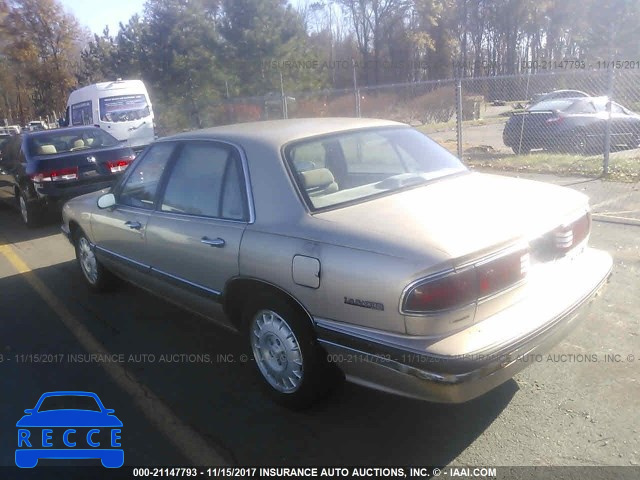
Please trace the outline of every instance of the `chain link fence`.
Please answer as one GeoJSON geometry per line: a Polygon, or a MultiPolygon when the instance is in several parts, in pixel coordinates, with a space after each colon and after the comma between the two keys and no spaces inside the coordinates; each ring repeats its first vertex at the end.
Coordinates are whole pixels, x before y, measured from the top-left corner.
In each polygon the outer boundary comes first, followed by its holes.
{"type": "MultiPolygon", "coordinates": [[[[594,213],[598,218],[640,224],[640,114],[640,71],[610,68],[592,71],[578,70],[503,77],[464,79],[459,82],[463,98],[476,98],[480,103],[480,117],[475,123],[464,120],[461,134],[456,136],[456,142],[466,163],[473,168],[530,174],[548,174],[551,181],[580,188],[590,195],[594,213]]],[[[447,133],[440,132],[435,134],[437,141],[446,142],[447,133]]],[[[466,118],[463,104],[460,116],[466,118]]]]}
{"type": "Polygon", "coordinates": [[[595,215],[629,223],[640,223],[640,81],[640,70],[616,68],[616,63],[597,70],[564,70],[522,75],[442,80],[359,88],[355,81],[352,89],[275,93],[258,97],[227,99],[211,107],[207,123],[211,125],[286,118],[331,117],[364,117],[383,118],[407,123],[421,130],[460,158],[472,169],[524,176],[536,174],[560,184],[582,187],[590,196],[595,215]]]}

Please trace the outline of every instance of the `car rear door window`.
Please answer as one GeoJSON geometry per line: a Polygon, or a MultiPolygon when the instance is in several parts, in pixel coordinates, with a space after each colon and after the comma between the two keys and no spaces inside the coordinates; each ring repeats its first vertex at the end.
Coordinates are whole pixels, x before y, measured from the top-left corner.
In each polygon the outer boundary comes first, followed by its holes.
{"type": "Polygon", "coordinates": [[[117,194],[117,200],[119,204],[146,209],[153,209],[157,191],[160,180],[175,147],[173,143],[160,143],[151,147],[140,161],[136,164],[117,194]]]}
{"type": "Polygon", "coordinates": [[[166,212],[243,221],[245,217],[245,198],[239,154],[233,148],[226,145],[208,142],[195,142],[184,145],[169,177],[160,209],[166,212]]]}

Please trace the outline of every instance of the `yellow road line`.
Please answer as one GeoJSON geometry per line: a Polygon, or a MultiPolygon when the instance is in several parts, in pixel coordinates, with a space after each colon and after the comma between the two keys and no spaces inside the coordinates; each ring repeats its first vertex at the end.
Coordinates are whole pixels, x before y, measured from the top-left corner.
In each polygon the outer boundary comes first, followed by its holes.
{"type": "MultiPolygon", "coordinates": [[[[227,464],[216,450],[212,448],[204,438],[194,430],[179,419],[166,404],[135,378],[133,374],[117,363],[99,363],[115,383],[133,398],[134,403],[140,408],[147,419],[174,444],[179,451],[195,465],[219,466],[227,464]]],[[[17,272],[21,274],[26,281],[58,316],[87,352],[107,355],[111,355],[90,332],[68,309],[60,300],[40,279],[9,244],[0,245],[0,254],[5,257],[17,272]]]]}

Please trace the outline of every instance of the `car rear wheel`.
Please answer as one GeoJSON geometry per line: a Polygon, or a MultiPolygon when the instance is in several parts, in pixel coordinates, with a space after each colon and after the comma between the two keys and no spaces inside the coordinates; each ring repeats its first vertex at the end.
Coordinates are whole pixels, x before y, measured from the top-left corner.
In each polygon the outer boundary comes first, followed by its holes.
{"type": "Polygon", "coordinates": [[[306,408],[328,391],[332,385],[326,355],[317,343],[308,317],[280,298],[267,296],[260,296],[245,309],[244,317],[249,343],[258,372],[269,395],[279,404],[294,409],[306,408]]]}
{"type": "Polygon", "coordinates": [[[29,228],[37,227],[40,223],[42,213],[34,200],[28,198],[27,194],[23,191],[18,192],[18,202],[23,223],[29,228]]]}
{"type": "Polygon", "coordinates": [[[80,231],[75,237],[75,244],[76,258],[84,280],[91,290],[98,292],[106,291],[113,286],[113,275],[98,261],[93,247],[84,233],[80,231]]]}
{"type": "Polygon", "coordinates": [[[570,147],[571,152],[580,155],[588,155],[589,151],[588,137],[586,133],[582,131],[576,131],[571,138],[571,142],[570,147]]]}
{"type": "Polygon", "coordinates": [[[518,144],[512,147],[514,154],[519,155],[526,155],[530,153],[531,151],[531,146],[527,143],[523,142],[520,144],[518,144]]]}

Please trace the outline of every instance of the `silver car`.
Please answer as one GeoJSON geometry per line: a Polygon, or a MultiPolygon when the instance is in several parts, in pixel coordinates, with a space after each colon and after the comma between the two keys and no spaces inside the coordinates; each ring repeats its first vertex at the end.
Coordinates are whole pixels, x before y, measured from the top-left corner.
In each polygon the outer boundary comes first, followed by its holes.
{"type": "Polygon", "coordinates": [[[591,224],[588,199],[577,191],[537,182],[471,172],[458,159],[412,127],[390,121],[342,118],[289,120],[227,126],[181,134],[157,141],[140,155],[113,189],[72,199],[63,208],[63,231],[73,243],[82,275],[92,290],[106,289],[117,276],[244,335],[265,388],[279,402],[294,407],[306,406],[329,388],[337,365],[349,381],[388,392],[436,402],[466,402],[506,381],[565,336],[609,276],[612,265],[610,254],[587,247],[591,224]]]}

